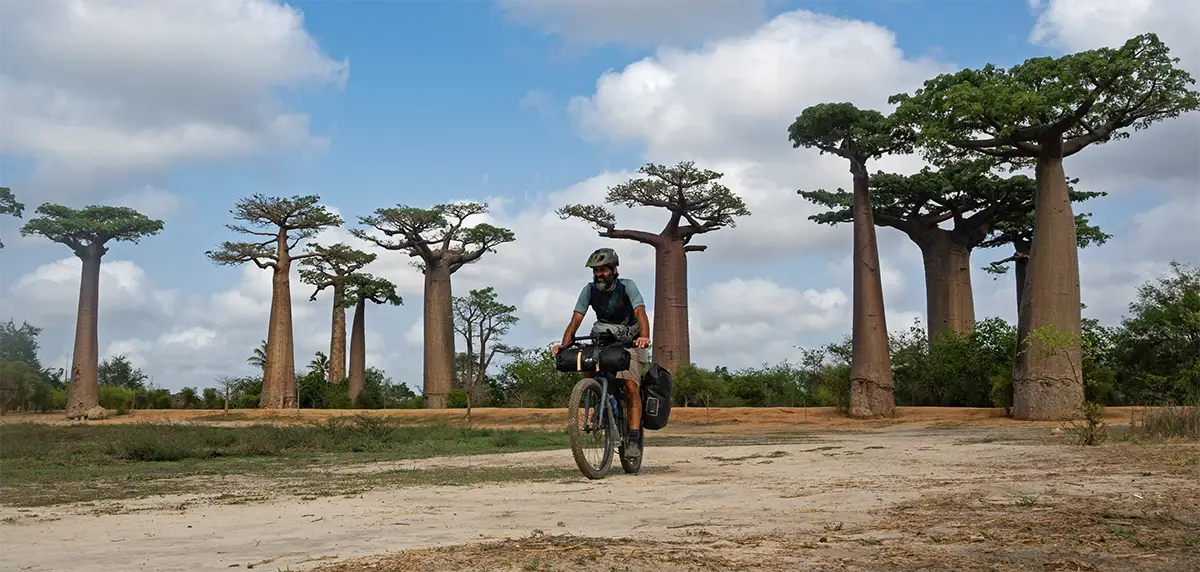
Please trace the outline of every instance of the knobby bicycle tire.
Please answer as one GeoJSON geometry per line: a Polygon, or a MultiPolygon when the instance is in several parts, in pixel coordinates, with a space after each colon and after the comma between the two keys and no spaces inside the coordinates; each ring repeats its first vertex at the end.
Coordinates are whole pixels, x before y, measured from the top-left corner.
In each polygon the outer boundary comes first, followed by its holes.
{"type": "Polygon", "coordinates": [[[607,404],[598,402],[602,389],[600,383],[593,378],[582,378],[573,389],[568,407],[568,435],[573,456],[578,467],[583,474],[590,479],[603,479],[612,463],[613,445],[613,438],[611,424],[611,412],[607,404]],[[605,431],[604,452],[600,467],[592,467],[585,457],[582,448],[582,436],[578,422],[579,416],[579,405],[585,393],[590,390],[594,392],[600,412],[599,419],[599,430],[605,431]]]}

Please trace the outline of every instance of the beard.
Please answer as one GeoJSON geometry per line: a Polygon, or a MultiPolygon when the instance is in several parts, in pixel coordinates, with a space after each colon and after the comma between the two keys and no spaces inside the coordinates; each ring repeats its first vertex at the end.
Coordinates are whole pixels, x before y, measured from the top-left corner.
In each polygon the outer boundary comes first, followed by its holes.
{"type": "Polygon", "coordinates": [[[609,291],[613,289],[615,285],[617,277],[615,273],[612,273],[607,276],[603,276],[594,278],[594,282],[597,288],[603,291],[609,291]]]}

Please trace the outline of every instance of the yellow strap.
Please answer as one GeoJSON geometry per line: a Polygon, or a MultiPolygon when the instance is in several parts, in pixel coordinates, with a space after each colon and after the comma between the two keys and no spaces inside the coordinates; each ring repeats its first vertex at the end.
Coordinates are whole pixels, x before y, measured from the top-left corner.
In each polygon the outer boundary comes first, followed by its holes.
{"type": "Polygon", "coordinates": [[[582,368],[582,351],[578,351],[580,352],[577,352],[577,371],[583,371],[582,368]]]}

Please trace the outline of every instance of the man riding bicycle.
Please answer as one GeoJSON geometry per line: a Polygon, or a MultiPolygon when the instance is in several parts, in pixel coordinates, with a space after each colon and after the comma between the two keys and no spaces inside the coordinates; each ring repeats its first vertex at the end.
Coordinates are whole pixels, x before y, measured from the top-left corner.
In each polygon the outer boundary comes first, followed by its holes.
{"type": "MultiPolygon", "coordinates": [[[[618,277],[619,258],[612,248],[602,248],[592,252],[585,266],[592,268],[593,279],[580,292],[572,316],[563,336],[562,343],[552,347],[552,355],[556,355],[561,348],[572,343],[589,307],[594,310],[597,320],[592,329],[592,336],[610,334],[620,343],[633,344],[628,350],[631,359],[629,369],[616,374],[616,378],[625,380],[628,416],[628,434],[630,442],[625,451],[627,458],[636,459],[641,456],[641,401],[639,391],[641,377],[649,363],[646,349],[649,345],[649,322],[641,293],[633,280],[618,277]]],[[[594,377],[594,372],[586,372],[584,377],[594,377]]]]}

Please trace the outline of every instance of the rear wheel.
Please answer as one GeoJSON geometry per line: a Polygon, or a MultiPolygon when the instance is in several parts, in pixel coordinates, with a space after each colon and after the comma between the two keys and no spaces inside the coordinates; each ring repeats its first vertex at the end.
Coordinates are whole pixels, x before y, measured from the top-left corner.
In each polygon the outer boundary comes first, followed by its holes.
{"type": "Polygon", "coordinates": [[[601,400],[601,384],[593,378],[583,378],[575,386],[572,392],[568,409],[568,435],[573,456],[580,471],[590,479],[602,479],[611,465],[613,450],[613,440],[611,432],[610,410],[601,400]]]}

